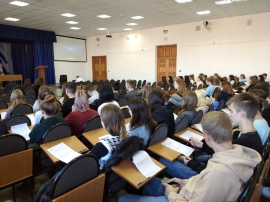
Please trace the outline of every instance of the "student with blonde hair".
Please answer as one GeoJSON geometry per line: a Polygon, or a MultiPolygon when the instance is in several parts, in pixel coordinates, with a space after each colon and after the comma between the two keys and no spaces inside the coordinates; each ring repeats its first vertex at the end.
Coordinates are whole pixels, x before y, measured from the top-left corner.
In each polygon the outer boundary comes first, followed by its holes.
{"type": "Polygon", "coordinates": [[[197,106],[196,111],[202,110],[203,112],[203,114],[205,114],[209,108],[207,105],[207,103],[206,99],[202,90],[196,90],[195,92],[197,96],[198,100],[198,102],[197,106]]]}
{"type": "Polygon", "coordinates": [[[177,89],[176,93],[175,93],[172,95],[170,97],[168,101],[170,103],[176,106],[181,108],[183,104],[182,100],[182,96],[186,91],[185,83],[184,80],[180,79],[176,79],[174,82],[174,86],[176,90],[177,89]]]}
{"type": "Polygon", "coordinates": [[[152,86],[150,85],[145,85],[144,87],[143,85],[142,92],[142,97],[146,102],[147,103],[148,103],[148,99],[149,95],[152,91],[152,86]]]}
{"type": "Polygon", "coordinates": [[[24,95],[22,91],[18,89],[16,89],[12,91],[10,99],[11,105],[7,110],[6,113],[5,119],[6,119],[10,118],[10,115],[14,108],[18,106],[18,105],[25,104],[26,104],[24,95]]]}
{"type": "Polygon", "coordinates": [[[62,93],[60,97],[59,102],[63,105],[69,98],[66,93],[66,85],[68,84],[64,83],[62,86],[62,93]]]}
{"type": "Polygon", "coordinates": [[[84,91],[83,90],[79,90],[76,92],[74,104],[72,107],[72,112],[68,114],[68,115],[65,119],[67,123],[71,126],[72,132],[72,134],[78,136],[82,134],[82,131],[84,126],[87,122],[89,120],[93,117],[96,116],[98,116],[98,113],[96,111],[89,108],[89,104],[84,91]]]}

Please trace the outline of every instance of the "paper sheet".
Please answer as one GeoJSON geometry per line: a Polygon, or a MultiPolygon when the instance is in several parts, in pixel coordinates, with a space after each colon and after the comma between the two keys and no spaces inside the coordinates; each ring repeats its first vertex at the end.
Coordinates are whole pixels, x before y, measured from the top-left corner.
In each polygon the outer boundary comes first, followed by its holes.
{"type": "Polygon", "coordinates": [[[220,110],[227,114],[229,114],[230,111],[227,109],[224,109],[220,110]]]}
{"type": "Polygon", "coordinates": [[[133,162],[139,171],[146,177],[150,177],[154,175],[159,171],[162,169],[156,165],[152,160],[148,154],[148,153],[142,150],[138,150],[133,156],[133,162]]]}
{"type": "Polygon", "coordinates": [[[5,119],[6,113],[7,112],[1,112],[1,119],[5,119]]]}
{"type": "Polygon", "coordinates": [[[125,125],[127,132],[130,130],[129,125],[131,123],[128,123],[125,125]]]}
{"type": "Polygon", "coordinates": [[[178,116],[179,115],[177,115],[173,113],[174,117],[174,120],[176,120],[178,116]]]}
{"type": "Polygon", "coordinates": [[[109,134],[108,134],[100,137],[99,136],[99,140],[100,140],[106,139],[112,136],[109,134]]]}
{"type": "Polygon", "coordinates": [[[193,124],[202,132],[203,132],[202,125],[200,124],[193,124]]]}
{"type": "Polygon", "coordinates": [[[167,147],[173,150],[185,155],[186,156],[190,156],[194,150],[194,149],[178,142],[169,138],[165,140],[162,144],[162,145],[167,147]]]}
{"type": "Polygon", "coordinates": [[[31,126],[35,125],[35,116],[32,114],[26,116],[30,119],[31,122],[31,126]]]}
{"type": "Polygon", "coordinates": [[[11,126],[11,129],[12,133],[21,135],[22,136],[27,140],[25,141],[29,141],[30,140],[29,133],[31,132],[29,128],[28,127],[27,123],[24,123],[22,124],[11,126]]]}
{"type": "Polygon", "coordinates": [[[76,152],[66,145],[66,144],[62,142],[48,149],[47,150],[54,156],[60,160],[66,163],[68,163],[75,158],[81,155],[80,153],[76,152]]]}
{"type": "Polygon", "coordinates": [[[186,132],[179,136],[186,140],[187,140],[188,142],[191,137],[195,137],[199,139],[200,141],[203,140],[204,137],[197,134],[189,130],[186,131],[186,132]]]}

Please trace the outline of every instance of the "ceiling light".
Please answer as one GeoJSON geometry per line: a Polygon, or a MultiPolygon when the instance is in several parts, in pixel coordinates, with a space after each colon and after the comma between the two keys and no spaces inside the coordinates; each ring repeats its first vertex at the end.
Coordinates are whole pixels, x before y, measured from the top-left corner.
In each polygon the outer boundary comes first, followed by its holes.
{"type": "Polygon", "coordinates": [[[245,0],[222,0],[214,2],[218,5],[222,5],[227,4],[238,2],[247,1],[245,0]]]}
{"type": "Polygon", "coordinates": [[[136,20],[145,18],[141,16],[135,16],[131,17],[131,18],[136,20]]]}
{"type": "Polygon", "coordinates": [[[5,20],[12,21],[19,21],[20,19],[9,17],[7,18],[5,18],[5,20]]]}
{"type": "Polygon", "coordinates": [[[60,15],[63,15],[61,16],[68,17],[75,17],[76,15],[69,13],[65,13],[60,15]]]}
{"type": "Polygon", "coordinates": [[[72,21],[68,21],[65,23],[72,24],[78,24],[80,22],[72,21]]]}
{"type": "Polygon", "coordinates": [[[199,15],[211,14],[210,13],[210,11],[208,10],[204,11],[195,12],[199,15]]]}
{"type": "Polygon", "coordinates": [[[111,18],[111,16],[104,14],[100,15],[99,15],[96,17],[103,18],[111,18]]]}
{"type": "Polygon", "coordinates": [[[126,29],[122,29],[126,31],[132,30],[134,29],[128,28],[124,28],[126,29]]]}
{"type": "Polygon", "coordinates": [[[23,6],[21,7],[27,6],[30,4],[28,3],[27,3],[19,1],[13,1],[8,4],[10,4],[18,6],[23,6]]]}
{"type": "Polygon", "coordinates": [[[178,3],[185,3],[192,2],[194,0],[174,0],[178,3]]]}
{"type": "Polygon", "coordinates": [[[69,29],[78,30],[82,28],[76,27],[70,27],[69,29]]]}
{"type": "Polygon", "coordinates": [[[132,26],[139,25],[136,23],[128,23],[125,25],[132,26]]]}
{"type": "Polygon", "coordinates": [[[107,30],[107,28],[97,28],[97,30],[107,30]]]}

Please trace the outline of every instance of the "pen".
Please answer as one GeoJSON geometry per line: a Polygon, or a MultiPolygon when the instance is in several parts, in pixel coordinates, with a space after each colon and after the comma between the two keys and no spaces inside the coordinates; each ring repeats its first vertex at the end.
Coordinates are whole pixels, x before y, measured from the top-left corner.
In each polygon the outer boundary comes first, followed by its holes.
{"type": "Polygon", "coordinates": [[[86,151],[87,151],[86,147],[85,149],[78,151],[78,153],[82,153],[86,151]]]}
{"type": "Polygon", "coordinates": [[[137,186],[139,186],[149,179],[151,178],[149,177],[146,178],[146,179],[138,183],[137,186]]]}

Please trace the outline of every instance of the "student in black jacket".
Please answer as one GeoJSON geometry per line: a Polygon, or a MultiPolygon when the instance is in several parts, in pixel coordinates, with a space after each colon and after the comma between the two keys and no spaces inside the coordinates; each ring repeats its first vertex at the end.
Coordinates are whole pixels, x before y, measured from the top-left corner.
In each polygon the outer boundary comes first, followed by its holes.
{"type": "Polygon", "coordinates": [[[72,106],[74,105],[76,89],[76,84],[72,82],[68,82],[66,85],[66,93],[69,98],[63,105],[62,108],[63,118],[65,118],[72,110],[72,106]]]}

